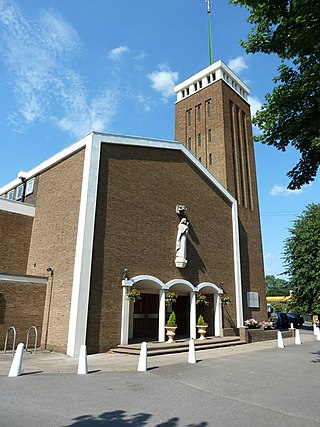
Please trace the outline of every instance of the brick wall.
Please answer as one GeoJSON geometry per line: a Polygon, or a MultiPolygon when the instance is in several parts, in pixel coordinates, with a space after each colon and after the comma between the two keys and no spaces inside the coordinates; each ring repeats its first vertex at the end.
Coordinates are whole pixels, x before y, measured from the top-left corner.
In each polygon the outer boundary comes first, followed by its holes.
{"type": "Polygon", "coordinates": [[[37,201],[27,270],[28,274],[41,276],[48,275],[46,268],[50,267],[54,269],[52,280],[52,291],[47,341],[47,348],[65,352],[67,343],[74,262],[82,180],[82,176],[84,156],[84,148],[37,176],[37,201]]]}
{"type": "MultiPolygon", "coordinates": [[[[44,304],[46,292],[46,285],[27,282],[27,277],[25,282],[18,282],[0,281],[0,349],[2,350],[4,345],[5,337],[7,329],[11,326],[15,326],[17,333],[17,338],[16,345],[21,342],[25,342],[27,330],[32,326],[36,326],[39,334],[38,343],[40,345],[42,329],[44,304]]],[[[35,331],[31,331],[29,337],[29,349],[34,343],[35,331]]],[[[10,331],[8,343],[8,348],[12,348],[12,331],[10,331]]]]}
{"type": "Polygon", "coordinates": [[[25,274],[26,272],[28,256],[28,252],[30,243],[33,221],[32,217],[10,212],[0,210],[0,272],[20,274],[25,274]]]}
{"type": "MultiPolygon", "coordinates": [[[[88,351],[105,351],[119,343],[120,339],[122,296],[121,280],[124,268],[129,267],[131,277],[142,274],[149,274],[157,277],[164,282],[177,278],[183,278],[197,285],[204,280],[218,284],[224,280],[226,290],[235,303],[231,212],[231,206],[209,181],[189,162],[181,152],[171,150],[103,144],[101,156],[97,208],[91,283],[87,339],[88,351]],[[179,270],[175,265],[175,242],[179,219],[175,212],[176,204],[185,204],[188,208],[188,218],[190,222],[190,231],[188,245],[188,263],[186,268],[179,270]]],[[[235,304],[230,309],[231,320],[235,323],[235,304]]],[[[225,327],[229,326],[229,320],[225,318],[225,327]]]]}

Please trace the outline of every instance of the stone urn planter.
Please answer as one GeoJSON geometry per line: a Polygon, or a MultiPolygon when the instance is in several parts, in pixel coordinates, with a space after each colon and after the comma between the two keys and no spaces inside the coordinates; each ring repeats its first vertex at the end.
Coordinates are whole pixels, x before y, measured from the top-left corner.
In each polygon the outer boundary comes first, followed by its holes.
{"type": "Polygon", "coordinates": [[[177,328],[176,321],[176,317],[174,311],[172,311],[167,322],[165,326],[166,332],[167,337],[168,335],[168,341],[166,342],[170,343],[174,342],[174,340],[175,332],[177,328]]]}
{"type": "Polygon", "coordinates": [[[165,328],[166,330],[166,334],[168,338],[168,343],[173,343],[174,341],[175,332],[177,328],[177,326],[167,326],[166,324],[165,328]]]}
{"type": "Polygon", "coordinates": [[[202,315],[200,315],[198,319],[197,324],[198,332],[200,336],[199,340],[204,340],[205,338],[206,330],[208,326],[207,322],[206,324],[205,322],[202,315]]]}

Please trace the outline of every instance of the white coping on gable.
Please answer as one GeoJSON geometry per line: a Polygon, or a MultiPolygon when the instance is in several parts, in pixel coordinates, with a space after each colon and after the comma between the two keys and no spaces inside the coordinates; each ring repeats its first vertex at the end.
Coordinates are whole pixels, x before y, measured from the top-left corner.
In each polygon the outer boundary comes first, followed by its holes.
{"type": "Polygon", "coordinates": [[[7,199],[0,198],[0,210],[23,215],[28,216],[34,217],[35,213],[35,208],[34,206],[19,202],[7,199]]]}
{"type": "Polygon", "coordinates": [[[42,276],[21,275],[8,273],[0,273],[0,281],[19,282],[37,284],[46,284],[48,280],[48,277],[42,276]]]}
{"type": "Polygon", "coordinates": [[[195,93],[219,80],[223,80],[240,96],[248,102],[248,96],[250,93],[250,89],[223,61],[219,60],[187,79],[177,85],[174,90],[177,95],[176,103],[190,96],[195,93]],[[197,89],[193,88],[196,83],[198,87],[200,81],[202,86],[197,89]],[[206,78],[210,76],[210,82],[208,82],[206,78]],[[182,92],[188,90],[189,94],[182,92]],[[216,79],[211,78],[214,74],[216,79]]]}

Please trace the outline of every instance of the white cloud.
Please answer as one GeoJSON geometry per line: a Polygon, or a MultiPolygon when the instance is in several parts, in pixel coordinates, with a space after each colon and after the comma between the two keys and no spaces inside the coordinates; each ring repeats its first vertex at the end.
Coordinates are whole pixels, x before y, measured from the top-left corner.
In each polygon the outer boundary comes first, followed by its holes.
{"type": "Polygon", "coordinates": [[[248,66],[245,61],[245,57],[243,56],[239,56],[230,60],[229,61],[227,65],[234,73],[239,73],[243,70],[248,68],[248,66]]]}
{"type": "Polygon", "coordinates": [[[151,73],[147,75],[148,79],[152,82],[151,87],[157,91],[160,92],[166,102],[170,96],[174,94],[174,88],[178,79],[178,73],[173,71],[166,65],[161,65],[159,70],[151,73]]]}
{"type": "Polygon", "coordinates": [[[270,192],[271,195],[274,196],[287,196],[294,195],[298,194],[302,192],[302,189],[292,190],[289,189],[281,185],[274,185],[270,192]]]}
{"type": "Polygon", "coordinates": [[[76,31],[61,16],[44,10],[40,11],[38,17],[33,20],[28,19],[14,1],[0,0],[0,37],[2,41],[0,48],[0,55],[9,69],[17,107],[15,113],[8,113],[8,118],[17,131],[22,131],[35,122],[52,120],[55,125],[77,137],[94,130],[101,131],[106,129],[116,113],[116,99],[117,91],[101,87],[99,96],[93,96],[87,93],[87,86],[84,78],[69,66],[69,62],[82,50],[82,44],[76,31]]]}
{"type": "Polygon", "coordinates": [[[251,116],[254,117],[256,113],[262,106],[262,104],[258,97],[254,96],[248,96],[248,101],[251,107],[251,116]]]}
{"type": "Polygon", "coordinates": [[[109,59],[115,60],[119,58],[123,53],[129,52],[130,49],[126,46],[120,46],[118,47],[113,49],[109,51],[108,56],[109,59]]]}

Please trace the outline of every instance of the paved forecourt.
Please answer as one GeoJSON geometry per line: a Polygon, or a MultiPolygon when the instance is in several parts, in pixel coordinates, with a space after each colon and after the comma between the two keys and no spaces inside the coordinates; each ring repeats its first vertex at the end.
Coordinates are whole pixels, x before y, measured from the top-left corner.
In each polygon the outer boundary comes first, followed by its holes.
{"type": "Polygon", "coordinates": [[[136,372],[138,356],[109,354],[88,356],[89,375],[76,375],[77,361],[60,355],[41,352],[25,357],[23,376],[8,379],[8,355],[0,355],[0,371],[2,376],[0,382],[1,399],[0,404],[1,415],[0,426],[89,426],[93,425],[208,426],[269,426],[273,424],[294,427],[320,426],[320,409],[318,403],[320,356],[320,342],[310,333],[301,333],[302,345],[295,345],[292,338],[285,339],[285,349],[278,349],[276,340],[230,348],[197,352],[198,364],[187,364],[187,354],[156,356],[148,359],[148,372],[136,372]]]}

